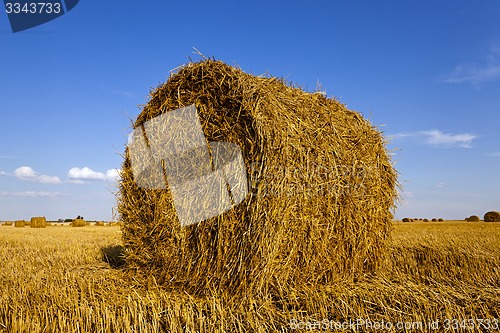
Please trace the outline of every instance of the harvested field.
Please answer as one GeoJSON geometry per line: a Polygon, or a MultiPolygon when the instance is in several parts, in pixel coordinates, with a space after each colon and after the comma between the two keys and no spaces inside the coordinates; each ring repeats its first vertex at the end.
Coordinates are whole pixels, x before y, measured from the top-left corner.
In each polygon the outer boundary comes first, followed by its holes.
{"type": "MultiPolygon", "coordinates": [[[[440,331],[444,331],[444,319],[470,320],[487,319],[494,323],[500,318],[500,223],[445,222],[441,223],[395,223],[388,245],[388,252],[381,267],[374,273],[356,281],[334,282],[320,288],[292,289],[276,298],[257,298],[250,295],[236,295],[214,290],[204,297],[161,288],[151,277],[139,279],[123,267],[121,234],[118,228],[51,228],[36,230],[28,228],[0,228],[0,260],[3,265],[0,275],[0,332],[183,332],[268,332],[273,331],[294,332],[293,328],[325,319],[338,323],[361,320],[376,322],[413,322],[426,324],[432,321],[440,321],[440,331]],[[28,275],[31,279],[18,279],[28,275]]],[[[449,330],[455,332],[483,332],[483,328],[449,330]]],[[[417,326],[410,332],[430,332],[417,326]]],[[[371,332],[365,327],[358,327],[357,332],[371,332]]],[[[393,328],[384,332],[402,332],[393,328]]]]}

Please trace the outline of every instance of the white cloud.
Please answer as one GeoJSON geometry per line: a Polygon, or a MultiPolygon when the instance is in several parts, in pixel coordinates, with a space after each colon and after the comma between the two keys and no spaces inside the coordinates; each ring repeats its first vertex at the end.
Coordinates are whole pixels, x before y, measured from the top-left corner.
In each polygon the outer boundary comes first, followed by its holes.
{"type": "Polygon", "coordinates": [[[452,72],[443,80],[447,83],[469,83],[477,87],[480,84],[484,82],[500,79],[500,61],[497,60],[500,55],[500,45],[492,45],[488,54],[480,63],[474,62],[457,65],[452,72]]]}
{"type": "Polygon", "coordinates": [[[68,173],[68,177],[70,178],[73,183],[82,183],[86,180],[96,180],[109,181],[116,180],[118,176],[118,169],[110,169],[105,173],[93,171],[93,170],[87,167],[81,168],[75,167],[70,169],[68,173]]]}
{"type": "Polygon", "coordinates": [[[399,133],[395,134],[391,134],[387,135],[388,139],[390,140],[395,139],[399,139],[408,137],[415,136],[415,133],[399,133]]]}
{"type": "Polygon", "coordinates": [[[60,178],[56,176],[40,175],[33,169],[27,166],[23,166],[18,168],[14,171],[14,176],[19,179],[25,181],[31,181],[40,183],[53,184],[57,184],[61,183],[61,182],[60,178]]]}
{"type": "Polygon", "coordinates": [[[440,130],[432,129],[434,130],[400,133],[394,134],[387,136],[391,139],[397,139],[416,138],[423,141],[423,143],[433,146],[452,147],[471,148],[472,141],[478,137],[473,134],[466,133],[458,134],[452,134],[444,133],[440,130]]]}
{"type": "Polygon", "coordinates": [[[465,148],[470,148],[472,142],[477,136],[470,134],[464,133],[466,134],[447,134],[442,132],[438,130],[433,130],[429,131],[421,131],[422,134],[427,137],[426,143],[430,145],[439,146],[455,146],[465,148]]]}
{"type": "Polygon", "coordinates": [[[436,188],[443,188],[445,184],[445,183],[441,181],[441,183],[440,181],[437,185],[436,183],[436,188]]]}
{"type": "Polygon", "coordinates": [[[11,175],[3,171],[0,171],[0,176],[8,176],[11,175]]]}
{"type": "Polygon", "coordinates": [[[53,198],[58,197],[66,195],[65,194],[58,192],[33,191],[26,191],[24,192],[0,192],[0,196],[26,197],[37,198],[53,198]]]}

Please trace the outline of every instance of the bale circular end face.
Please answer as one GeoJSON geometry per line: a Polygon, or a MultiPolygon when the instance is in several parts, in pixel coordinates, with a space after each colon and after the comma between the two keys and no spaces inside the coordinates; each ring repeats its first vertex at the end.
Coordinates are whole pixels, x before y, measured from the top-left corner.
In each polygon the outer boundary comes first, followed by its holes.
{"type": "MultiPolygon", "coordinates": [[[[397,176],[387,151],[383,135],[358,113],[349,110],[338,101],[289,86],[279,79],[253,76],[218,61],[208,60],[186,65],[151,93],[149,101],[135,121],[134,133],[144,152],[141,157],[129,141],[122,167],[118,203],[118,211],[123,227],[123,237],[128,267],[155,275],[157,281],[182,286],[195,293],[214,288],[242,289],[258,291],[350,278],[374,270],[380,262],[392,224],[392,211],[397,197],[397,176]],[[229,193],[230,205],[215,215],[207,213],[212,208],[210,199],[181,202],[179,193],[192,188],[207,188],[206,183],[213,184],[207,190],[217,188],[216,194],[229,193]],[[183,153],[208,155],[209,167],[200,177],[192,175],[199,171],[184,161],[190,158],[180,153],[172,154],[180,137],[191,135],[197,147],[183,153]],[[213,143],[223,143],[224,148],[236,146],[238,151],[226,162],[220,164],[213,143]],[[206,216],[205,220],[186,223],[181,214],[186,207],[206,207],[197,216],[206,216]],[[183,165],[182,170],[191,175],[184,183],[176,182],[172,174],[172,159],[183,165]],[[243,169],[246,192],[232,186],[230,177],[243,169]],[[173,138],[169,151],[158,151],[148,154],[165,137],[173,138]],[[135,168],[140,160],[151,161],[151,170],[135,168]],[[150,180],[162,186],[147,188],[150,180]],[[179,125],[190,117],[192,125],[179,125]],[[176,130],[174,119],[183,130],[176,130]],[[232,163],[240,158],[243,164],[232,163]],[[197,127],[201,128],[202,136],[196,131],[197,127]],[[213,179],[222,179],[221,185],[213,179]]],[[[194,191],[188,199],[201,195],[194,191]]]]}
{"type": "Polygon", "coordinates": [[[487,212],[484,216],[484,221],[487,222],[500,222],[500,212],[494,211],[489,211],[491,212],[487,212]]]}

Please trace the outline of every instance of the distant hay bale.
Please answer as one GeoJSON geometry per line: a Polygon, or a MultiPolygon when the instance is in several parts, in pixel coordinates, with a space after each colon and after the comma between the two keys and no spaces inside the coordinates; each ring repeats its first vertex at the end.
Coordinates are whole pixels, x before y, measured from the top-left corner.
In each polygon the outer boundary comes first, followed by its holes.
{"type": "Polygon", "coordinates": [[[470,216],[467,220],[469,222],[479,222],[480,220],[480,218],[478,217],[479,216],[474,215],[470,216]]]}
{"type": "Polygon", "coordinates": [[[424,217],[423,222],[429,222],[429,221],[426,217],[425,219],[424,217]]]}
{"type": "Polygon", "coordinates": [[[11,221],[7,221],[3,223],[3,226],[12,226],[13,224],[13,222],[11,221]]]}
{"type": "Polygon", "coordinates": [[[75,219],[71,222],[71,226],[74,227],[85,227],[87,225],[85,220],[81,219],[75,219]]]}
{"type": "Polygon", "coordinates": [[[500,222],[500,212],[494,211],[489,211],[491,212],[487,212],[484,216],[484,221],[487,222],[500,222]]]}
{"type": "MultiPolygon", "coordinates": [[[[134,129],[144,133],[158,117],[180,108],[194,105],[206,140],[201,150],[214,149],[214,142],[229,142],[239,147],[246,172],[248,191],[242,202],[218,215],[183,226],[177,209],[192,209],[189,203],[175,201],[170,187],[150,188],[138,184],[139,180],[147,181],[159,174],[158,182],[164,181],[161,163],[134,175],[131,147],[126,148],[119,186],[118,211],[123,227],[123,238],[128,267],[154,275],[160,283],[173,283],[195,293],[210,289],[243,289],[253,292],[353,278],[375,270],[382,260],[393,219],[392,213],[397,195],[397,175],[389,156],[383,135],[368,121],[336,100],[289,86],[280,79],[252,75],[218,61],[207,60],[186,65],[150,94],[150,100],[136,119],[134,129]]],[[[199,151],[186,151],[179,162],[188,163],[190,155],[199,151]]],[[[191,175],[198,171],[190,164],[185,166],[191,175]]],[[[168,128],[159,135],[179,133],[168,128]]],[[[193,203],[200,207],[211,203],[203,201],[193,203]]],[[[210,155],[211,165],[218,165],[216,158],[210,155]]],[[[183,110],[170,113],[174,119],[183,110]]]]}
{"type": "Polygon", "coordinates": [[[25,227],[26,225],[26,221],[22,220],[16,220],[14,224],[15,227],[25,227]]]}
{"type": "Polygon", "coordinates": [[[410,219],[408,218],[404,218],[403,217],[402,222],[410,222],[410,219]]]}
{"type": "Polygon", "coordinates": [[[106,224],[104,222],[100,221],[98,222],[97,223],[96,221],[95,226],[103,226],[106,224]]]}
{"type": "Polygon", "coordinates": [[[432,221],[433,222],[437,222],[437,218],[432,218],[431,222],[432,221]]]}
{"type": "Polygon", "coordinates": [[[31,228],[46,228],[47,224],[46,218],[44,217],[32,217],[31,220],[30,224],[31,228]]]}
{"type": "Polygon", "coordinates": [[[444,221],[443,218],[438,218],[438,222],[443,222],[444,221]]]}

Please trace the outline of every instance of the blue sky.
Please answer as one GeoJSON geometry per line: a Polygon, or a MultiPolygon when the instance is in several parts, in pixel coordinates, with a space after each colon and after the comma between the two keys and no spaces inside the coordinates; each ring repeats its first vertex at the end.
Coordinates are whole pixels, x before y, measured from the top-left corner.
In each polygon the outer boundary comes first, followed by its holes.
{"type": "Polygon", "coordinates": [[[114,170],[120,167],[131,121],[140,111],[139,105],[146,103],[149,90],[167,79],[169,71],[187,62],[189,57],[198,60],[192,47],[253,74],[271,73],[315,91],[318,81],[326,93],[367,117],[389,137],[403,189],[404,203],[396,211],[397,217],[439,217],[460,219],[473,214],[482,215],[489,210],[500,210],[500,19],[500,1],[420,0],[399,1],[255,1],[244,3],[235,1],[147,2],[128,1],[102,2],[82,0],[71,12],[46,24],[18,33],[12,34],[5,11],[0,13],[0,220],[25,219],[41,214],[51,219],[83,216],[87,219],[111,219],[116,187],[114,170]]]}

